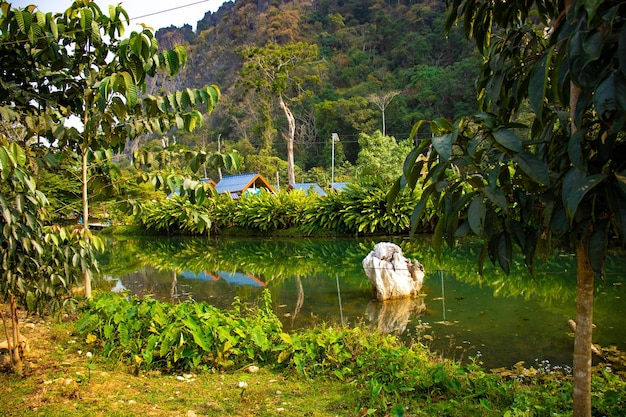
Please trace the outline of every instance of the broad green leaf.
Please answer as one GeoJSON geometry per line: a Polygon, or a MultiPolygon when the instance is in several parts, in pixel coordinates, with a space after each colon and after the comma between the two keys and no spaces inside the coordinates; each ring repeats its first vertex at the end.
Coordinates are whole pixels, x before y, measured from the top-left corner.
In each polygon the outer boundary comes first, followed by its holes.
{"type": "Polygon", "coordinates": [[[530,79],[528,95],[531,106],[536,116],[540,118],[542,115],[548,80],[549,80],[548,75],[552,60],[552,56],[554,52],[555,46],[552,46],[546,51],[533,69],[530,79]]]}
{"type": "Polygon", "coordinates": [[[522,141],[514,130],[510,129],[500,129],[492,132],[494,138],[498,143],[506,148],[516,152],[522,152],[522,141]]]}
{"type": "Polygon", "coordinates": [[[588,243],[588,248],[586,248],[590,266],[597,276],[604,277],[604,269],[608,243],[609,220],[603,220],[595,223],[593,230],[588,243]]]}
{"type": "Polygon", "coordinates": [[[124,81],[125,96],[128,102],[128,106],[132,108],[136,105],[138,98],[137,86],[136,85],[131,74],[125,71],[121,73],[124,81]]]}
{"type": "Polygon", "coordinates": [[[80,12],[80,23],[81,27],[85,32],[87,29],[91,29],[92,26],[93,14],[92,10],[88,8],[82,8],[80,12]]]}
{"type": "Polygon", "coordinates": [[[512,246],[510,236],[507,232],[501,232],[498,238],[497,252],[497,256],[498,262],[503,270],[507,275],[510,273],[510,269],[512,262],[512,246]]]}
{"type": "Polygon", "coordinates": [[[435,136],[441,136],[447,133],[454,131],[455,127],[450,121],[444,118],[437,118],[430,122],[431,133],[432,131],[435,136]]]}
{"type": "Polygon", "coordinates": [[[603,45],[605,41],[605,36],[603,32],[595,29],[584,33],[585,35],[582,45],[585,53],[584,60],[584,66],[587,67],[591,63],[599,59],[603,51],[603,45]]]}
{"type": "Polygon", "coordinates": [[[595,18],[595,13],[599,5],[603,3],[602,1],[598,0],[584,0],[584,6],[588,16],[588,20],[591,21],[595,18]]]}
{"type": "Polygon", "coordinates": [[[16,166],[21,167],[25,165],[27,159],[26,154],[23,148],[16,143],[10,143],[8,149],[10,153],[9,155],[16,165],[16,166]]]}
{"type": "Polygon", "coordinates": [[[170,76],[173,76],[178,72],[179,68],[179,63],[178,54],[174,51],[170,50],[163,53],[165,58],[166,64],[167,69],[170,76]]]}
{"type": "Polygon", "coordinates": [[[534,155],[526,152],[522,152],[513,156],[512,158],[526,175],[533,181],[541,185],[549,186],[550,180],[548,166],[541,160],[534,155]]]}
{"type": "Polygon", "coordinates": [[[617,109],[616,108],[617,98],[616,100],[615,74],[612,74],[603,81],[596,89],[593,96],[594,105],[601,120],[607,123],[610,123],[617,109]]]}
{"type": "Polygon", "coordinates": [[[15,10],[14,14],[16,21],[17,19],[18,26],[21,32],[25,34],[27,34],[30,28],[30,27],[32,20],[32,14],[26,11],[15,10]]]}
{"type": "Polygon", "coordinates": [[[505,196],[500,189],[496,188],[484,187],[480,190],[494,205],[505,211],[508,209],[507,201],[505,196]]]}
{"type": "Polygon", "coordinates": [[[446,161],[450,161],[451,157],[452,146],[452,142],[454,138],[452,134],[445,134],[447,135],[432,137],[432,143],[439,156],[446,161]]]}
{"type": "Polygon", "coordinates": [[[582,171],[585,169],[585,162],[583,157],[581,145],[581,141],[584,136],[585,130],[579,129],[575,134],[571,136],[568,142],[568,154],[573,166],[582,171]]]}
{"type": "Polygon", "coordinates": [[[602,174],[595,174],[587,177],[586,173],[573,168],[566,174],[563,184],[563,190],[562,192],[564,205],[569,219],[573,219],[580,203],[588,192],[600,183],[605,180],[606,175],[602,174]]]}
{"type": "Polygon", "coordinates": [[[5,178],[5,177],[12,168],[12,167],[9,163],[10,160],[7,152],[4,147],[0,147],[0,170],[2,174],[2,177],[5,178]]]}
{"type": "Polygon", "coordinates": [[[474,198],[470,204],[468,211],[468,222],[473,233],[479,236],[482,236],[484,231],[484,224],[486,212],[486,208],[485,204],[481,195],[474,197],[474,198]]]}

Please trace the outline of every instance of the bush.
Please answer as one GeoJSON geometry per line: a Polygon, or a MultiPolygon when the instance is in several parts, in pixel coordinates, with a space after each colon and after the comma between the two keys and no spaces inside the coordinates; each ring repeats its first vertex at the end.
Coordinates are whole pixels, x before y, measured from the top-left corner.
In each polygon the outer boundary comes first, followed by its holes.
{"type": "Polygon", "coordinates": [[[187,197],[175,196],[171,196],[173,197],[161,200],[154,200],[140,206],[137,216],[137,221],[148,229],[156,231],[163,231],[167,233],[202,234],[210,232],[212,224],[212,207],[215,203],[210,199],[205,199],[202,205],[191,203],[187,197]]]}
{"type": "MultiPolygon", "coordinates": [[[[366,235],[390,235],[407,233],[411,226],[411,216],[419,198],[418,191],[411,193],[406,191],[399,194],[390,207],[387,201],[387,191],[381,188],[366,187],[354,184],[339,192],[330,192],[325,198],[314,194],[307,194],[299,190],[286,191],[282,190],[275,194],[263,191],[256,195],[243,196],[235,200],[226,194],[204,200],[202,204],[193,204],[185,197],[176,196],[162,201],[154,201],[143,205],[137,220],[147,229],[169,233],[202,234],[232,228],[240,228],[245,230],[267,233],[296,228],[308,235],[331,234],[366,235]]],[[[429,225],[423,225],[420,230],[428,229],[429,225]]]]}

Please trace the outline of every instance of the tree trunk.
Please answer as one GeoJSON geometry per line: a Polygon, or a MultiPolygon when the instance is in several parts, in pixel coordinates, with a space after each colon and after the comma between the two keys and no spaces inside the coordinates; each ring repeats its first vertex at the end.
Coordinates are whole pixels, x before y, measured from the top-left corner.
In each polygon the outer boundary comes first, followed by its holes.
{"type": "Polygon", "coordinates": [[[288,180],[289,184],[295,184],[294,154],[295,121],[295,119],[292,113],[285,103],[282,96],[279,96],[279,105],[283,110],[287,119],[288,123],[288,134],[286,138],[287,142],[287,151],[288,173],[288,180]]]}
{"type": "MultiPolygon", "coordinates": [[[[82,151],[82,192],[83,214],[83,227],[84,231],[83,236],[84,240],[89,240],[89,218],[88,195],[88,178],[87,174],[88,166],[88,150],[84,149],[82,151]]],[[[92,296],[90,270],[85,269],[84,274],[85,296],[89,300],[92,296]]]]}
{"type": "Polygon", "coordinates": [[[591,410],[592,338],[593,305],[594,285],[594,274],[589,262],[587,253],[589,236],[588,230],[579,243],[577,249],[577,292],[576,325],[573,364],[574,371],[573,386],[573,417],[591,417],[591,410]]]}
{"type": "Polygon", "coordinates": [[[17,315],[17,304],[14,296],[10,295],[10,305],[12,328],[12,336],[13,340],[12,344],[7,336],[7,345],[11,359],[12,368],[14,373],[20,376],[23,376],[23,365],[21,348],[20,344],[19,319],[17,315]]]}

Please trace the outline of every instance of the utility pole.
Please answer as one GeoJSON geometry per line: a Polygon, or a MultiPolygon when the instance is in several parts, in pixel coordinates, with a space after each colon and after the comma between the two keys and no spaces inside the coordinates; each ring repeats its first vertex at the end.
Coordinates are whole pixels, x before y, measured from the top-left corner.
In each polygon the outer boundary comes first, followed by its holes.
{"type": "Polygon", "coordinates": [[[337,133],[333,133],[331,134],[332,146],[332,151],[331,172],[331,187],[334,187],[334,170],[335,150],[335,142],[340,140],[337,133]]]}

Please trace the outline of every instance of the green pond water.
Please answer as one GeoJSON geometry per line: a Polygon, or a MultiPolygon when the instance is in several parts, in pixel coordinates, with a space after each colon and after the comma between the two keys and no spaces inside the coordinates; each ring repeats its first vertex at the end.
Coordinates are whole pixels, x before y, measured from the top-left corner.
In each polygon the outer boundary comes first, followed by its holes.
{"type": "MultiPolygon", "coordinates": [[[[446,357],[462,360],[477,356],[486,368],[509,367],[522,360],[527,366],[548,362],[553,366],[570,366],[572,361],[573,339],[566,320],[575,318],[576,262],[571,253],[557,253],[548,260],[538,263],[536,279],[532,280],[520,259],[509,276],[489,264],[481,277],[477,272],[479,245],[468,243],[444,250],[441,261],[437,261],[429,236],[421,236],[411,240],[395,238],[364,239],[250,238],[106,238],[107,251],[100,256],[101,274],[96,285],[173,302],[190,299],[208,302],[220,308],[229,308],[236,296],[253,303],[265,288],[271,291],[275,311],[287,331],[327,323],[351,326],[371,326],[406,339],[417,338],[446,357]],[[362,261],[378,241],[391,241],[401,246],[405,257],[418,260],[425,266],[426,274],[421,296],[415,299],[381,303],[372,300],[372,287],[362,268],[362,261]]],[[[624,323],[626,305],[626,252],[613,250],[608,258],[606,280],[597,280],[594,313],[594,342],[603,346],[615,346],[626,351],[626,332],[624,323]]]]}

